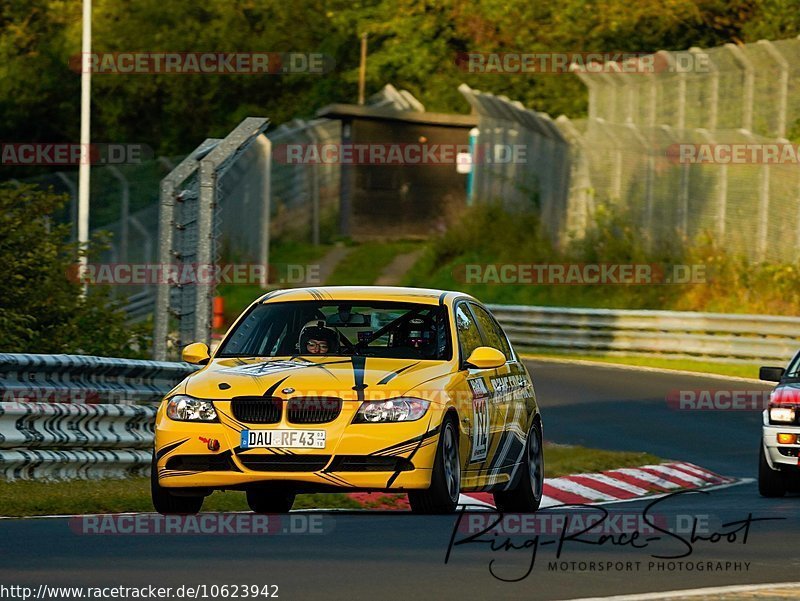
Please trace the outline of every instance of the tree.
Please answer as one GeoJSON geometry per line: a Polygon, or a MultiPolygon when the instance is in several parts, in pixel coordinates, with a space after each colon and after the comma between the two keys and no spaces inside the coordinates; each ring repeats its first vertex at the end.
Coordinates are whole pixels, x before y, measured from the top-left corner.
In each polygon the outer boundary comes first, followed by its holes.
{"type": "Polygon", "coordinates": [[[149,342],[141,329],[127,326],[124,313],[112,298],[108,288],[90,287],[87,296],[81,295],[82,285],[72,275],[77,254],[77,247],[68,241],[69,225],[54,225],[52,217],[65,202],[64,197],[29,186],[0,186],[0,263],[4,270],[4,288],[0,300],[0,352],[53,353],[74,353],[128,357],[145,356],[149,342]]]}

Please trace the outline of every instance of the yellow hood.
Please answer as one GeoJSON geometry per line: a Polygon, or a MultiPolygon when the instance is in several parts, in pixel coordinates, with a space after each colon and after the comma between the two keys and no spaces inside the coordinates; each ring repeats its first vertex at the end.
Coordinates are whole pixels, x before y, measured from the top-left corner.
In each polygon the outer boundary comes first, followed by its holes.
{"type": "Polygon", "coordinates": [[[213,359],[208,366],[192,375],[186,380],[186,393],[199,398],[226,399],[241,396],[281,396],[286,398],[306,395],[339,397],[345,400],[376,400],[407,394],[412,394],[435,401],[443,400],[435,391],[441,391],[446,387],[451,371],[451,362],[409,359],[394,359],[367,357],[303,357],[213,359]]]}

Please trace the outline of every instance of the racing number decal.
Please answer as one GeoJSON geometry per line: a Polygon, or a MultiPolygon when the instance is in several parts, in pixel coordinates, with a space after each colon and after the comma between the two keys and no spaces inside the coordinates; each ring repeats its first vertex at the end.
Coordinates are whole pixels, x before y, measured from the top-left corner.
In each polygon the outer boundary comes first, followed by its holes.
{"type": "Polygon", "coordinates": [[[487,456],[489,443],[489,391],[483,378],[475,378],[468,381],[472,394],[473,419],[472,422],[472,447],[470,459],[470,463],[485,460],[487,456]]]}

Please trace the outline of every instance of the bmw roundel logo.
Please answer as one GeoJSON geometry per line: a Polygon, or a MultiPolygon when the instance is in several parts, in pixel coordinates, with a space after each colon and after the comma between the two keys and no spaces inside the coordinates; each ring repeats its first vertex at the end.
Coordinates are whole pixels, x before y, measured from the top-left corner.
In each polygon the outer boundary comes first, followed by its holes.
{"type": "Polygon", "coordinates": [[[288,388],[284,388],[281,392],[284,394],[290,394],[295,392],[295,389],[290,387],[286,387],[288,388]]]}

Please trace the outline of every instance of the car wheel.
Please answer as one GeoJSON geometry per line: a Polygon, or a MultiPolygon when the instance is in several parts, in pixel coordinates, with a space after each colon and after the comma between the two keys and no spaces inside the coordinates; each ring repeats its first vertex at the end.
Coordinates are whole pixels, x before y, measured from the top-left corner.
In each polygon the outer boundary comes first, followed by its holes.
{"type": "Polygon", "coordinates": [[[250,508],[253,512],[261,514],[288,513],[291,509],[295,500],[296,493],[284,489],[272,488],[251,488],[246,491],[247,503],[250,508]]]}
{"type": "Polygon", "coordinates": [[[458,436],[454,420],[446,418],[443,424],[432,472],[431,486],[426,490],[410,491],[408,495],[409,503],[413,512],[425,514],[444,514],[454,512],[457,507],[460,493],[461,481],[461,470],[458,443],[458,436]]]}
{"type": "Polygon", "coordinates": [[[773,470],[767,462],[763,445],[762,443],[760,450],[759,456],[758,487],[760,495],[766,497],[781,497],[785,495],[786,491],[786,481],[784,472],[773,470]]]}
{"type": "Polygon", "coordinates": [[[177,514],[182,515],[195,514],[199,512],[204,501],[204,495],[194,496],[175,495],[167,488],[163,487],[159,484],[155,456],[153,456],[151,467],[151,496],[153,505],[156,511],[163,515],[172,515],[177,514]]]}
{"type": "Polygon", "coordinates": [[[521,473],[513,489],[494,493],[495,505],[499,510],[526,513],[531,513],[538,510],[543,496],[544,474],[544,463],[542,439],[542,431],[540,422],[536,420],[530,430],[526,440],[525,462],[519,467],[521,473]]]}

